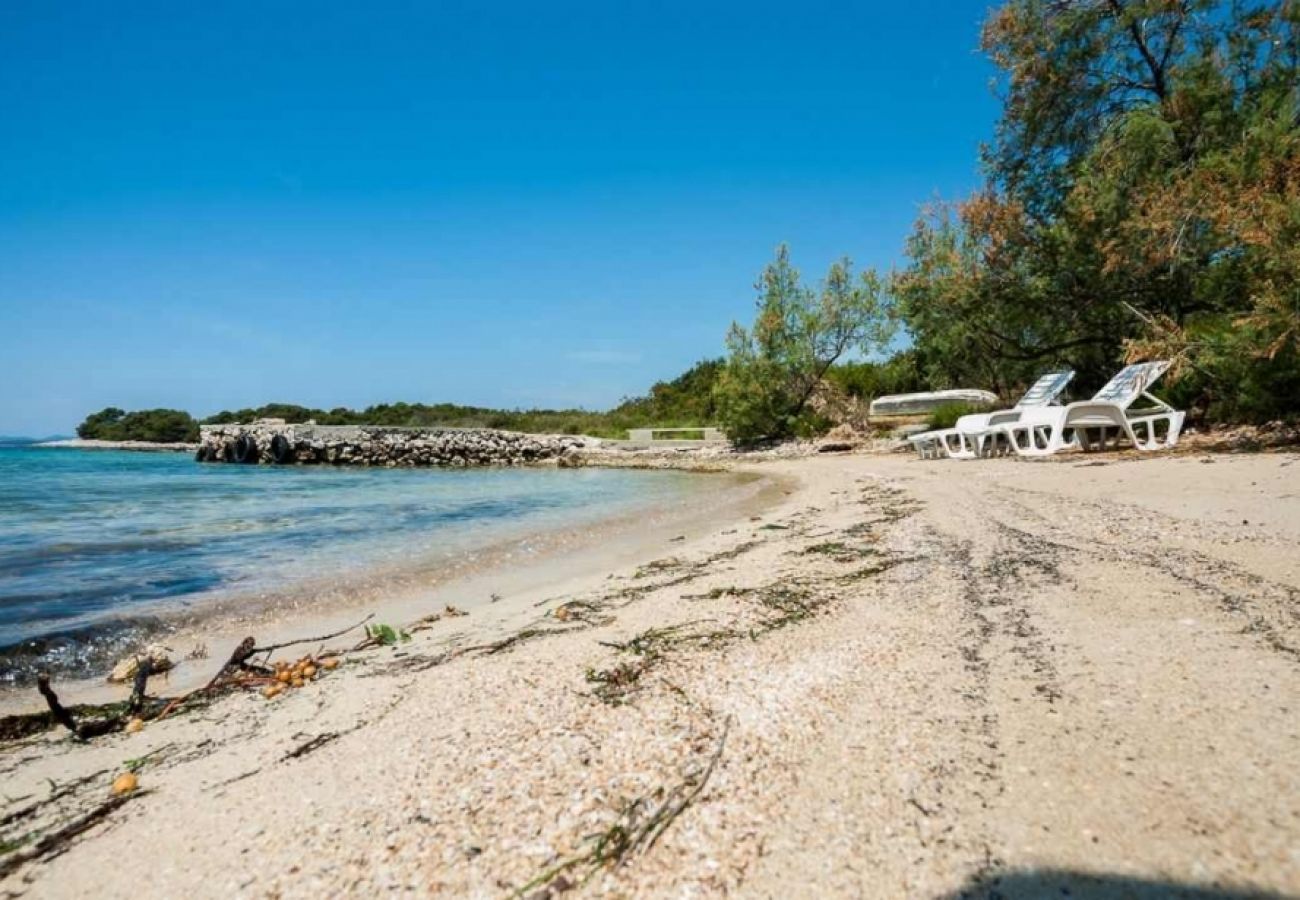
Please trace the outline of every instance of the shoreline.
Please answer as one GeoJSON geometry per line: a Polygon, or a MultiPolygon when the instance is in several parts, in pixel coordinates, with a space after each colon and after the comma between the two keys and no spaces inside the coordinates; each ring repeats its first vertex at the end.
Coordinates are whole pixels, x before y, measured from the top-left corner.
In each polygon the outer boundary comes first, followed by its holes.
{"type": "Polygon", "coordinates": [[[73,438],[27,444],[21,446],[43,449],[115,450],[142,452],[195,452],[200,444],[196,442],[156,442],[128,440],[124,441],[73,438]]]}
{"type": "MultiPolygon", "coordinates": [[[[785,488],[783,479],[756,471],[721,467],[658,465],[635,468],[669,469],[713,476],[709,484],[669,501],[631,510],[597,512],[577,524],[533,527],[513,535],[496,538],[450,557],[421,557],[402,564],[375,564],[364,569],[328,573],[275,588],[153,601],[84,627],[111,627],[116,621],[156,621],[159,631],[144,642],[165,646],[176,665],[166,676],[171,689],[183,691],[198,687],[210,677],[211,657],[221,658],[247,634],[256,634],[261,642],[280,642],[302,634],[331,633],[370,613],[376,622],[402,626],[448,607],[485,613],[481,620],[508,629],[521,615],[527,617],[547,586],[598,574],[656,548],[668,551],[681,540],[733,518],[753,515],[776,503],[785,488]]],[[[105,681],[106,670],[89,676],[54,675],[61,696],[71,703],[108,703],[120,698],[128,688],[105,681]]],[[[34,712],[44,708],[32,685],[0,685],[0,715],[34,712]]]]}
{"type": "MultiPolygon", "coordinates": [[[[507,615],[497,603],[437,621],[400,646],[356,649],[354,635],[322,643],[341,652],[338,671],[272,700],[239,689],[142,729],[77,742],[54,730],[0,746],[11,824],[0,835],[21,851],[105,805],[110,781],[130,762],[141,786],[75,837],[0,875],[0,887],[29,896],[334,896],[405,892],[457,896],[778,896],[801,884],[821,896],[1042,896],[1211,891],[1248,897],[1300,894],[1297,753],[1293,698],[1300,695],[1300,491],[1300,453],[1249,455],[1096,455],[1032,465],[1011,459],[930,463],[903,456],[832,455],[744,464],[780,486],[756,520],[743,509],[577,572],[568,569],[507,615]]],[[[177,685],[157,678],[150,693],[173,696],[177,685]]]]}

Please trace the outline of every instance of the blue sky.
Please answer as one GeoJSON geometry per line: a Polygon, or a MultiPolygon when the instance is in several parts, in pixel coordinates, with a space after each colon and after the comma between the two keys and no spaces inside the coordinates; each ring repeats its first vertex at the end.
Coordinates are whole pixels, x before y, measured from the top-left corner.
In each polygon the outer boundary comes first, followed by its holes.
{"type": "Polygon", "coordinates": [[[727,324],[752,315],[754,278],[782,240],[812,279],[843,253],[862,266],[891,267],[922,203],[964,195],[978,183],[977,146],[989,137],[997,111],[989,66],[975,50],[987,2],[719,3],[52,3],[15,0],[0,11],[0,433],[68,432],[86,413],[104,406],[185,408],[199,415],[269,401],[358,406],[388,400],[603,408],[720,351],[727,324]]]}

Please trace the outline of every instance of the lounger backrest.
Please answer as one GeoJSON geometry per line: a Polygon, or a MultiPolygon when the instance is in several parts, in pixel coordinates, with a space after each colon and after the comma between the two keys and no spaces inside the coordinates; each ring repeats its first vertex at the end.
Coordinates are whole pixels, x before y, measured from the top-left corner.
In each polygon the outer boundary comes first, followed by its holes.
{"type": "Polygon", "coordinates": [[[1074,375],[1072,369],[1045,374],[1037,380],[1015,405],[1017,409],[1046,406],[1051,404],[1060,395],[1074,375]]]}
{"type": "Polygon", "coordinates": [[[1169,368],[1170,363],[1166,360],[1128,365],[1111,379],[1092,399],[1096,401],[1114,403],[1126,409],[1169,368]]]}

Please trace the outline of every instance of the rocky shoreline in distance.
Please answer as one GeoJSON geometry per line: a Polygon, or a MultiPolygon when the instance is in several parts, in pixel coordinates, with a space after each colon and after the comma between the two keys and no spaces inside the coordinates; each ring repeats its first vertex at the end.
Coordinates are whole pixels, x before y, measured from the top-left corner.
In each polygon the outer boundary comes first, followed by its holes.
{"type": "Polygon", "coordinates": [[[156,442],[132,440],[120,441],[75,438],[35,443],[30,446],[41,448],[53,448],[107,450],[121,450],[145,452],[194,452],[199,448],[199,443],[179,442],[156,442]]]}
{"type": "Polygon", "coordinates": [[[244,425],[239,424],[202,426],[200,443],[195,453],[197,461],[217,463],[302,465],[314,464],[389,467],[425,467],[521,466],[547,462],[563,464],[566,458],[580,450],[601,443],[595,438],[560,435],[539,435],[486,429],[416,428],[356,426],[323,426],[265,421],[244,425]]]}

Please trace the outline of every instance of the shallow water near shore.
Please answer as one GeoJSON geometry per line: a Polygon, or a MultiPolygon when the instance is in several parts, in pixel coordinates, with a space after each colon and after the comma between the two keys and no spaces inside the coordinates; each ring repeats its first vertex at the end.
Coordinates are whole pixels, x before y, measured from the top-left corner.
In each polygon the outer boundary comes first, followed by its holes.
{"type": "Polygon", "coordinates": [[[368,571],[448,566],[481,548],[524,535],[577,526],[683,501],[702,476],[676,472],[582,469],[397,470],[199,465],[186,455],[0,447],[0,683],[20,683],[41,667],[74,675],[101,671],[115,656],[186,614],[198,615],[231,596],[274,593],[316,580],[358,578],[368,571]]]}

